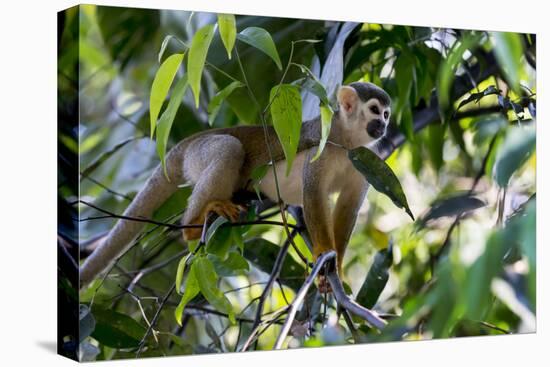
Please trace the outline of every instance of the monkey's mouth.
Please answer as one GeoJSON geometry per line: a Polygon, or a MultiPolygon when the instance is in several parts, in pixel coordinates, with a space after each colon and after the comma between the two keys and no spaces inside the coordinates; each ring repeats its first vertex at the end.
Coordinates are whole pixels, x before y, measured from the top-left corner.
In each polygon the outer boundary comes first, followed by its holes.
{"type": "Polygon", "coordinates": [[[381,137],[385,134],[385,127],[383,123],[379,120],[371,120],[367,125],[367,131],[368,135],[375,139],[377,139],[381,137]]]}

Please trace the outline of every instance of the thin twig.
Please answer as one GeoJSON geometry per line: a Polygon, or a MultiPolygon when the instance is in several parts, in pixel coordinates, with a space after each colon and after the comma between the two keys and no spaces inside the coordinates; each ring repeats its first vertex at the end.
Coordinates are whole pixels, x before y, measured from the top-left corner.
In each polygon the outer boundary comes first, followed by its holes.
{"type": "Polygon", "coordinates": [[[273,349],[281,349],[283,343],[296,316],[296,314],[304,299],[309,289],[313,284],[318,274],[321,270],[326,262],[337,257],[335,251],[330,251],[319,256],[309,276],[308,276],[291,304],[287,318],[275,343],[273,349]]]}
{"type": "MultiPolygon", "coordinates": [[[[271,291],[273,285],[275,281],[279,276],[290,245],[290,238],[287,238],[284,243],[279,252],[273,266],[270,276],[266,285],[259,299],[258,305],[254,322],[253,329],[257,327],[260,324],[264,306],[265,302],[271,291]]],[[[294,229],[291,233],[292,238],[298,233],[294,229]]]]}
{"type": "Polygon", "coordinates": [[[138,352],[137,350],[136,355],[136,359],[140,355],[145,345],[146,339],[150,335],[160,316],[162,310],[166,304],[169,298],[175,290],[175,283],[173,283],[168,291],[163,298],[149,326],[139,344],[138,352]]]}

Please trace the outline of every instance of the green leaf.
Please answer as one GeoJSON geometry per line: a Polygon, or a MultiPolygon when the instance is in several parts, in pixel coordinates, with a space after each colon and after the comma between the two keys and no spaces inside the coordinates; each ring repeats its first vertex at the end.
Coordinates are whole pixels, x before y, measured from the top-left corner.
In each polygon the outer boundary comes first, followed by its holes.
{"type": "Polygon", "coordinates": [[[505,77],[510,86],[516,93],[519,92],[520,86],[519,84],[520,80],[519,76],[522,68],[521,59],[523,52],[522,42],[519,34],[510,32],[494,32],[495,47],[494,48],[497,60],[505,73],[505,77]]]}
{"type": "Polygon", "coordinates": [[[231,14],[218,14],[218,21],[220,36],[228,54],[228,58],[231,59],[231,53],[235,43],[236,37],[236,23],[235,16],[231,14]]]}
{"type": "Polygon", "coordinates": [[[226,259],[223,260],[218,256],[211,254],[206,256],[211,260],[218,275],[223,277],[227,276],[246,275],[249,268],[248,262],[246,260],[239,252],[235,251],[230,251],[226,259]]]}
{"type": "Polygon", "coordinates": [[[92,310],[93,315],[96,321],[96,326],[92,335],[99,343],[112,348],[133,348],[138,346],[147,329],[132,318],[124,314],[108,309],[103,309],[95,305],[92,310]]]}
{"type": "Polygon", "coordinates": [[[457,216],[477,209],[486,206],[487,204],[472,193],[466,193],[464,194],[457,195],[443,199],[438,200],[432,204],[430,210],[421,218],[416,223],[417,226],[424,226],[427,222],[444,217],[457,216]]]}
{"type": "Polygon", "coordinates": [[[139,60],[142,60],[141,56],[150,52],[150,46],[156,38],[161,27],[161,10],[102,6],[96,7],[97,17],[97,29],[101,32],[102,46],[111,54],[112,58],[117,60],[120,66],[120,70],[124,70],[128,65],[139,60]]]}
{"type": "Polygon", "coordinates": [[[386,285],[389,278],[389,268],[391,267],[393,260],[393,247],[391,241],[387,249],[380,250],[375,256],[364,283],[361,287],[356,298],[357,302],[367,308],[372,308],[376,303],[386,285]]]}
{"type": "Polygon", "coordinates": [[[428,151],[430,155],[430,159],[437,173],[439,171],[443,164],[443,152],[445,137],[445,133],[447,126],[446,124],[432,124],[428,126],[428,151]]]}
{"type": "Polygon", "coordinates": [[[176,84],[168,105],[159,120],[157,127],[157,133],[156,146],[158,154],[166,176],[168,179],[168,175],[166,170],[165,159],[166,150],[169,136],[177,111],[181,103],[188,85],[187,80],[187,76],[183,76],[176,84]]]}
{"type": "Polygon", "coordinates": [[[175,310],[175,317],[177,322],[181,327],[182,323],[182,319],[185,307],[189,302],[199,294],[200,290],[196,275],[196,271],[195,266],[196,260],[194,260],[191,265],[191,267],[187,276],[184,289],[181,300],[175,310]]]}
{"type": "Polygon", "coordinates": [[[194,261],[193,266],[200,289],[201,293],[206,299],[215,309],[228,315],[231,324],[235,324],[235,314],[231,304],[225,295],[222,293],[217,284],[218,276],[212,263],[207,257],[199,257],[194,261]]]}
{"type": "Polygon", "coordinates": [[[465,52],[479,43],[481,39],[481,34],[474,34],[468,33],[455,44],[444,61],[440,65],[437,88],[438,98],[441,110],[446,109],[449,105],[450,96],[449,96],[451,87],[454,80],[454,74],[456,69],[461,62],[465,52]]]}
{"type": "Polygon", "coordinates": [[[270,57],[275,63],[280,70],[282,70],[282,64],[274,42],[269,32],[262,28],[256,27],[248,27],[239,33],[237,37],[240,41],[244,42],[258,49],[270,57]]]}
{"type": "Polygon", "coordinates": [[[150,127],[151,137],[153,137],[155,131],[157,119],[162,106],[179,68],[183,60],[184,54],[174,54],[167,58],[160,66],[156,74],[151,87],[150,98],[150,127]]]}
{"type": "Polygon", "coordinates": [[[183,280],[183,276],[184,276],[187,263],[192,255],[192,252],[181,258],[178,265],[177,270],[175,284],[176,288],[176,292],[181,295],[181,288],[183,280]]]}
{"type": "Polygon", "coordinates": [[[321,138],[318,149],[315,155],[311,160],[312,162],[319,158],[323,151],[327,141],[330,132],[332,120],[333,112],[329,105],[324,105],[320,107],[321,115],[321,138]]]}
{"type": "Polygon", "coordinates": [[[189,83],[194,95],[196,109],[199,107],[200,85],[202,77],[202,74],[206,60],[207,53],[214,34],[214,25],[206,25],[198,30],[193,37],[190,49],[189,48],[188,65],[189,83]]]}
{"type": "Polygon", "coordinates": [[[212,126],[223,102],[235,89],[239,88],[244,86],[244,84],[238,81],[234,81],[228,85],[223,89],[216,94],[212,99],[209,104],[207,110],[209,116],[208,120],[210,126],[212,126]]]}
{"type": "MultiPolygon", "coordinates": [[[[245,258],[258,269],[268,274],[271,273],[273,266],[273,262],[276,258],[280,250],[280,246],[262,238],[253,238],[245,242],[244,253],[245,258]]],[[[279,278],[281,283],[291,288],[296,291],[298,291],[302,285],[304,279],[305,270],[303,266],[295,261],[291,256],[287,256],[282,267],[279,278]]]]}
{"type": "Polygon", "coordinates": [[[292,64],[301,69],[302,73],[306,74],[306,78],[300,79],[294,82],[299,85],[303,88],[307,90],[317,96],[321,102],[321,104],[328,105],[330,104],[327,93],[326,89],[316,76],[307,66],[300,64],[292,64]]]}
{"type": "Polygon", "coordinates": [[[255,191],[259,201],[260,199],[261,201],[261,193],[260,186],[261,180],[265,177],[270,167],[269,163],[264,165],[261,165],[254,168],[251,173],[250,176],[250,180],[252,181],[252,185],[255,191]]]}
{"type": "Polygon", "coordinates": [[[207,252],[218,256],[224,260],[227,255],[229,250],[233,242],[233,228],[227,226],[219,228],[220,226],[229,221],[223,217],[218,217],[214,222],[209,228],[207,232],[206,239],[206,250],[207,252]]]}
{"type": "Polygon", "coordinates": [[[408,215],[414,220],[414,217],[408,205],[407,200],[400,183],[397,177],[388,165],[372,151],[364,147],[359,147],[348,151],[348,156],[355,168],[364,175],[367,181],[378,191],[388,196],[397,207],[404,208],[408,215]]]}
{"type": "Polygon", "coordinates": [[[536,132],[534,127],[512,127],[507,130],[506,135],[497,153],[494,167],[493,176],[495,180],[500,187],[504,187],[508,186],[509,181],[514,172],[520,168],[528,159],[534,151],[536,142],[536,132]]]}
{"type": "Polygon", "coordinates": [[[271,89],[270,98],[271,103],[270,108],[274,127],[285,154],[287,165],[286,175],[288,176],[297,151],[300,135],[302,120],[302,103],[300,93],[297,86],[286,84],[282,84],[271,89]]]}
{"type": "Polygon", "coordinates": [[[491,139],[502,131],[506,129],[508,125],[508,120],[500,116],[497,117],[491,116],[477,120],[473,125],[474,133],[473,143],[478,146],[482,146],[487,140],[491,139]]]}

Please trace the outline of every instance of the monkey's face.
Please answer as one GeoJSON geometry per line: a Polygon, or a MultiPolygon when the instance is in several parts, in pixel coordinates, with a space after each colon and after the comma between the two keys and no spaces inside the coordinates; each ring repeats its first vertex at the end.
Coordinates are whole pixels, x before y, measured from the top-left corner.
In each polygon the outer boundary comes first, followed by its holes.
{"type": "Polygon", "coordinates": [[[376,98],[372,98],[362,105],[362,116],[365,122],[366,130],[368,136],[375,140],[379,139],[385,135],[391,112],[390,106],[385,105],[376,98]]]}
{"type": "Polygon", "coordinates": [[[357,82],[340,88],[338,92],[338,100],[340,107],[340,115],[345,129],[349,135],[347,139],[352,147],[363,146],[373,142],[381,138],[385,135],[387,126],[391,115],[390,97],[384,90],[371,83],[367,83],[357,82]]]}

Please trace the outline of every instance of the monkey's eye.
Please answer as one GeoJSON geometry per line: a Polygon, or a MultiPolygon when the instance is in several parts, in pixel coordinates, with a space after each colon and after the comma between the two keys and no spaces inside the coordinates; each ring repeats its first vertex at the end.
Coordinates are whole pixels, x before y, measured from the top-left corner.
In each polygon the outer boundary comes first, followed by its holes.
{"type": "Polygon", "coordinates": [[[389,115],[388,111],[385,111],[384,114],[384,119],[388,119],[389,115]]]}
{"type": "Polygon", "coordinates": [[[377,114],[381,113],[380,112],[378,108],[378,106],[374,105],[370,107],[370,109],[372,113],[377,115],[377,114]]]}

